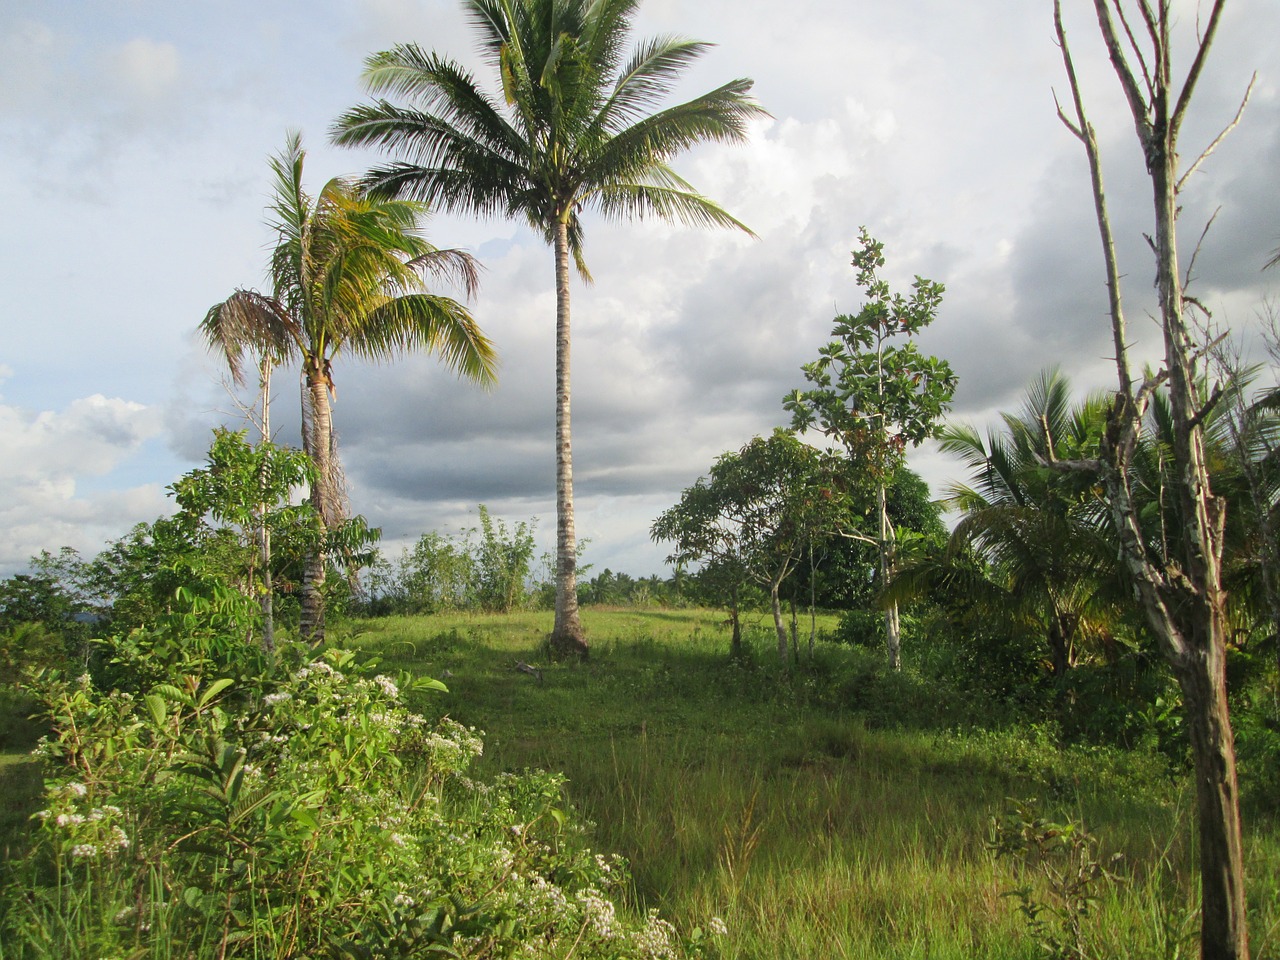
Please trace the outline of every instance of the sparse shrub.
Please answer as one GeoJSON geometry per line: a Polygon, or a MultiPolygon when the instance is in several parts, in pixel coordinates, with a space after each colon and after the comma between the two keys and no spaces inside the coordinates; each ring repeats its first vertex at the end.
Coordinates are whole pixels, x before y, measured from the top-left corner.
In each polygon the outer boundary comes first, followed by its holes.
{"type": "Polygon", "coordinates": [[[1023,801],[1012,800],[1006,813],[990,821],[988,846],[998,858],[1013,862],[1018,886],[1005,894],[1016,898],[1030,934],[1042,954],[1050,960],[1086,960],[1107,955],[1095,949],[1086,922],[1105,889],[1121,881],[1115,869],[1121,857],[1117,853],[1107,860],[1101,859],[1097,840],[1078,822],[1055,823],[1041,816],[1034,798],[1023,801]]]}

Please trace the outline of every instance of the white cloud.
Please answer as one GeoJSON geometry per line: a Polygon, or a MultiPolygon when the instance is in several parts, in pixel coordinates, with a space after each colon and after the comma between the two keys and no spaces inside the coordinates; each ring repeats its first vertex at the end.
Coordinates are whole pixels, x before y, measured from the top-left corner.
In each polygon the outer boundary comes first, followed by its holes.
{"type": "MultiPolygon", "coordinates": [[[[947,283],[947,298],[923,348],[950,360],[962,377],[956,415],[983,419],[1015,402],[1039,368],[1060,361],[1081,386],[1105,382],[1107,343],[1100,261],[1083,156],[1054,115],[1051,88],[1064,89],[1049,7],[1020,0],[850,5],[842,0],[796,0],[782,12],[774,0],[643,0],[635,36],[673,32],[717,43],[675,92],[682,99],[744,75],[775,120],[757,124],[747,145],[709,145],[675,161],[676,169],[761,236],[589,219],[585,249],[598,284],[574,287],[574,419],[580,532],[593,538],[588,561],[641,575],[660,568],[660,549],[647,545],[647,523],[720,454],[784,419],[779,401],[828,334],[832,317],[861,303],[848,258],[861,223],[885,243],[890,285],[904,290],[916,273],[947,283]]],[[[0,484],[15,491],[0,508],[0,541],[17,557],[63,541],[93,546],[164,510],[160,488],[203,452],[210,428],[230,406],[189,335],[209,305],[239,287],[263,284],[269,233],[262,225],[270,181],[266,163],[290,126],[304,131],[310,187],[385,158],[327,147],[323,137],[334,115],[364,98],[357,82],[362,56],[397,42],[416,42],[472,65],[487,80],[458,0],[368,0],[336,5],[236,0],[204,5],[141,0],[112,4],[10,0],[0,5],[0,165],[10,172],[0,196],[14,229],[0,239],[5,361],[25,376],[0,405],[0,484]]],[[[499,387],[489,395],[459,384],[428,357],[377,367],[340,360],[335,414],[356,508],[396,537],[456,528],[480,499],[508,519],[542,516],[541,536],[552,533],[553,294],[551,250],[522,225],[439,215],[426,229],[433,242],[475,250],[487,266],[475,313],[505,358],[499,387]]],[[[1280,269],[1260,273],[1265,254],[1280,245],[1274,172],[1280,153],[1275,0],[1235,0],[1194,106],[1198,117],[1184,144],[1194,151],[1229,118],[1251,68],[1262,78],[1244,122],[1191,185],[1184,214],[1189,236],[1219,203],[1224,208],[1198,265],[1204,295],[1234,324],[1280,288],[1280,269]]],[[[1070,25],[1104,147],[1137,334],[1150,280],[1141,238],[1149,202],[1124,105],[1086,12],[1076,9],[1070,25]]],[[[275,419],[285,440],[297,437],[296,391],[282,372],[275,419]]],[[[934,452],[918,459],[934,484],[957,471],[934,452]]]]}
{"type": "Polygon", "coordinates": [[[151,105],[173,93],[180,76],[180,57],[177,49],[172,43],[155,41],[140,37],[129,41],[106,54],[104,61],[106,76],[124,96],[139,101],[141,105],[151,105]]]}
{"type": "Polygon", "coordinates": [[[43,107],[51,99],[52,87],[50,80],[55,71],[55,62],[60,51],[65,45],[47,25],[33,20],[17,20],[0,32],[0,115],[7,113],[18,114],[25,113],[35,106],[43,107]]]}
{"type": "Polygon", "coordinates": [[[140,452],[145,442],[159,434],[161,423],[158,410],[133,402],[97,394],[72,401],[64,410],[32,412],[0,401],[0,482],[7,492],[0,510],[0,528],[6,531],[0,547],[0,571],[16,570],[41,549],[55,549],[63,544],[94,551],[104,540],[124,534],[133,523],[167,512],[160,484],[150,483],[119,489],[96,489],[115,471],[140,452]],[[92,490],[81,490],[87,480],[92,490]]]}

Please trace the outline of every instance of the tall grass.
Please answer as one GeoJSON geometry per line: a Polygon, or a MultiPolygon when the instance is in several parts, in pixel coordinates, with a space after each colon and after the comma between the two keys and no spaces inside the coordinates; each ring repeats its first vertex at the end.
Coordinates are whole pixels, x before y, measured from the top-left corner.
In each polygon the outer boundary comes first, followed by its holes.
{"type": "MultiPolygon", "coordinates": [[[[455,720],[487,730],[485,764],[490,770],[553,769],[567,774],[570,799],[595,825],[594,847],[627,856],[634,872],[633,907],[658,907],[681,928],[716,914],[730,927],[720,949],[724,958],[1029,958],[1043,956],[1009,891],[1036,878],[994,858],[987,844],[989,824],[1011,797],[1031,798],[1052,818],[1083,822],[1105,855],[1120,853],[1120,882],[1107,885],[1085,925],[1092,956],[1189,957],[1196,935],[1193,820],[1185,779],[1158,756],[1085,746],[1060,746],[1045,731],[983,723],[983,706],[911,673],[885,675],[877,653],[820,645],[814,662],[803,655],[785,668],[775,663],[771,625],[761,622],[748,631],[748,658],[730,661],[727,627],[710,611],[587,611],[583,614],[593,645],[588,663],[550,663],[541,654],[550,614],[393,619],[356,623],[352,642],[395,665],[442,678],[451,688],[446,707],[455,720]],[[514,669],[520,660],[540,667],[542,680],[514,669]]],[[[1280,957],[1280,846],[1275,823],[1248,823],[1254,957],[1280,957]]]]}

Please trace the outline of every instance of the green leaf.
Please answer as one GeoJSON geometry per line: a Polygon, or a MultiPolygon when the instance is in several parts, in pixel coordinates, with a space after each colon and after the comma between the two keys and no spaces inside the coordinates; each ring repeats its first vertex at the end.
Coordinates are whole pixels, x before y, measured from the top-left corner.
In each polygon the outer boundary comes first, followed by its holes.
{"type": "Polygon", "coordinates": [[[234,680],[230,678],[219,678],[212,683],[199,699],[199,706],[202,708],[208,704],[213,698],[233,684],[234,680]]]}
{"type": "Polygon", "coordinates": [[[153,693],[144,695],[144,702],[153,720],[157,726],[164,726],[167,713],[165,700],[161,697],[153,693]]]}

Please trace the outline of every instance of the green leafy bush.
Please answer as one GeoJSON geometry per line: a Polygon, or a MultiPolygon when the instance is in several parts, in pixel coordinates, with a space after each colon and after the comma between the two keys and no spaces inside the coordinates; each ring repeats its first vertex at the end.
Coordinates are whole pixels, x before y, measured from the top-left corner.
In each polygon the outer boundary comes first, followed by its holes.
{"type": "MultiPolygon", "coordinates": [[[[504,774],[484,783],[467,775],[483,748],[482,735],[447,718],[432,721],[404,707],[403,693],[444,688],[437,681],[394,679],[361,666],[350,652],[288,646],[256,676],[218,676],[197,643],[185,663],[164,646],[169,678],[132,689],[101,690],[90,678],[46,670],[33,685],[55,729],[37,750],[49,772],[33,850],[11,868],[0,909],[0,939],[5,957],[497,957],[678,957],[686,953],[672,926],[655,915],[625,920],[609,897],[630,883],[624,862],[592,853],[583,843],[584,826],[563,801],[563,777],[547,773],[504,774]]],[[[136,634],[112,652],[135,666],[147,660],[136,634]]],[[[247,663],[258,656],[255,645],[243,643],[247,663]]],[[[700,932],[697,949],[711,945],[700,932]]]]}

